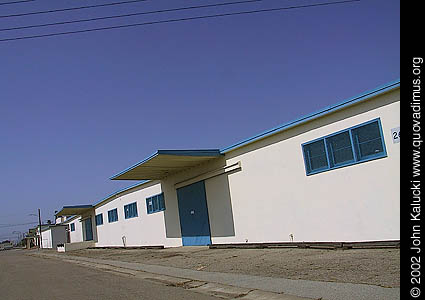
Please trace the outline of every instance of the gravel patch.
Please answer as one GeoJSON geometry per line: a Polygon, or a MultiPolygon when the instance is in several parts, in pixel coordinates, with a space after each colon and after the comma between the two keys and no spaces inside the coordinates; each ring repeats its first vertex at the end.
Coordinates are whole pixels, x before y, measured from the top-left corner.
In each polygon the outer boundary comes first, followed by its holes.
{"type": "Polygon", "coordinates": [[[195,270],[245,274],[281,278],[320,281],[371,284],[386,287],[400,287],[400,249],[362,249],[340,250],[300,249],[295,248],[285,249],[209,249],[205,247],[181,247],[179,248],[155,249],[87,249],[68,252],[64,254],[102,259],[108,259],[127,262],[137,262],[141,263],[191,269],[195,270]]]}

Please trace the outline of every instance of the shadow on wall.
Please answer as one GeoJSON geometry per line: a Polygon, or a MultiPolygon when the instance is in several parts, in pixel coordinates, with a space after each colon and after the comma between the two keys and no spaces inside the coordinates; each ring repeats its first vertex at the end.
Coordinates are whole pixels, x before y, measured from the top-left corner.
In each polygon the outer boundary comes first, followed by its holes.
{"type": "Polygon", "coordinates": [[[209,179],[205,181],[209,217],[210,223],[211,237],[228,237],[235,236],[235,232],[233,215],[229,183],[228,174],[224,174],[209,179]]]}

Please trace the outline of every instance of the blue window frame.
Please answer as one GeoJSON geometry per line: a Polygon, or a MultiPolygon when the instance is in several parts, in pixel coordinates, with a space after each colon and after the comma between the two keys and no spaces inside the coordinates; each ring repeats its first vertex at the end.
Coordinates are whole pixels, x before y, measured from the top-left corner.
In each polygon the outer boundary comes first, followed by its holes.
{"type": "Polygon", "coordinates": [[[166,210],[165,209],[164,193],[163,193],[156,195],[146,198],[146,201],[147,213],[150,214],[162,211],[166,210]]]}
{"type": "Polygon", "coordinates": [[[117,208],[116,208],[112,210],[109,210],[108,213],[108,222],[110,223],[118,221],[118,217],[117,208]]]}
{"type": "Polygon", "coordinates": [[[378,118],[318,139],[302,144],[302,147],[306,170],[306,174],[310,175],[337,168],[351,165],[387,156],[381,123],[379,118],[378,118]]]}
{"type": "Polygon", "coordinates": [[[124,206],[124,211],[125,219],[134,218],[134,217],[138,217],[137,206],[137,202],[135,202],[124,206]]]}
{"type": "Polygon", "coordinates": [[[76,224],[72,223],[70,225],[70,230],[71,232],[75,231],[75,225],[76,224]]]}
{"type": "Polygon", "coordinates": [[[95,220],[96,226],[98,226],[103,224],[103,214],[102,213],[95,216],[95,220]]]}

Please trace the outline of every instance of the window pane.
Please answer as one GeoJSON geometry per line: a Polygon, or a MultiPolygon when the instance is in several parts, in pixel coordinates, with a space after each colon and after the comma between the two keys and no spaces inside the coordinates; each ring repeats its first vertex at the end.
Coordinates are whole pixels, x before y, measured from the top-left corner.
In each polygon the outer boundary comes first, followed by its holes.
{"type": "Polygon", "coordinates": [[[355,145],[355,149],[359,159],[362,159],[375,156],[383,153],[384,151],[383,144],[381,138],[381,132],[377,121],[372,123],[353,129],[353,136],[355,145]]]}
{"type": "Polygon", "coordinates": [[[113,222],[118,221],[118,218],[117,209],[113,209],[113,210],[108,211],[108,220],[110,223],[113,222]]]}
{"type": "Polygon", "coordinates": [[[138,216],[137,209],[137,203],[134,203],[130,206],[132,206],[132,217],[136,217],[138,216]]]}
{"type": "Polygon", "coordinates": [[[354,156],[352,150],[351,139],[348,131],[344,132],[328,138],[326,138],[326,142],[328,149],[328,153],[330,158],[330,162],[332,167],[340,164],[349,162],[354,161],[354,156]]]}
{"type": "Polygon", "coordinates": [[[320,140],[304,146],[304,153],[307,164],[308,170],[309,172],[328,167],[328,163],[326,155],[326,153],[324,145],[324,140],[320,140]]]}
{"type": "Polygon", "coordinates": [[[136,217],[138,216],[137,211],[137,205],[136,203],[132,203],[132,204],[125,205],[124,207],[125,219],[136,217]]]}
{"type": "Polygon", "coordinates": [[[97,216],[96,214],[95,221],[96,225],[99,226],[97,225],[102,225],[103,223],[103,216],[102,214],[98,214],[97,216]]]}
{"type": "Polygon", "coordinates": [[[152,197],[153,207],[153,211],[157,211],[158,209],[158,195],[152,197]]]}
{"type": "Polygon", "coordinates": [[[149,214],[152,213],[152,198],[146,198],[147,213],[149,214]]]}
{"type": "Polygon", "coordinates": [[[158,196],[159,200],[159,209],[161,210],[165,210],[165,204],[164,197],[164,193],[162,193],[158,196]]]}

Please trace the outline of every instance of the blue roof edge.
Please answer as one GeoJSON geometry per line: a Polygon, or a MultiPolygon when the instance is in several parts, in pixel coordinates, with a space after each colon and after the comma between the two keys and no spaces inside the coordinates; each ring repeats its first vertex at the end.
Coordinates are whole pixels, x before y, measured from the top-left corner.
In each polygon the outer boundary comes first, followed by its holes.
{"type": "Polygon", "coordinates": [[[112,176],[108,178],[112,180],[150,160],[160,154],[169,155],[186,155],[193,156],[216,155],[218,156],[269,136],[290,128],[304,123],[346,107],[373,97],[386,92],[399,86],[400,86],[400,79],[397,79],[372,90],[367,91],[357,96],[345,100],[341,102],[324,108],[315,112],[265,131],[246,139],[224,148],[220,149],[192,150],[158,150],[146,158],[139,162],[112,176]]]}
{"type": "Polygon", "coordinates": [[[145,184],[149,182],[152,182],[152,180],[144,180],[142,181],[141,181],[126,187],[118,190],[114,192],[103,198],[94,204],[93,203],[93,207],[95,207],[105,201],[112,197],[124,192],[145,184]]]}
{"type": "Polygon", "coordinates": [[[89,204],[87,205],[79,205],[67,206],[63,206],[63,208],[89,208],[93,207],[93,206],[89,204]]]}
{"type": "MultiPolygon", "coordinates": [[[[96,206],[100,204],[110,198],[121,193],[137,187],[152,181],[153,180],[144,180],[142,181],[141,181],[126,187],[118,190],[112,193],[93,204],[87,205],[81,205],[67,206],[63,206],[63,208],[61,209],[68,208],[96,208],[96,206]]],[[[75,217],[79,215],[74,215],[76,216],[72,216],[70,219],[75,217]]],[[[63,221],[66,222],[67,220],[63,221]]]]}
{"type": "Polygon", "coordinates": [[[220,149],[202,149],[198,150],[158,150],[146,158],[139,162],[114,175],[108,178],[111,180],[113,180],[123,174],[135,168],[152,159],[158,155],[162,154],[163,155],[174,155],[197,156],[217,156],[222,155],[220,151],[220,149]]]}
{"type": "Polygon", "coordinates": [[[323,116],[329,113],[331,113],[344,108],[351,105],[361,102],[378,95],[386,92],[400,86],[400,79],[391,82],[374,89],[363,93],[359,95],[345,100],[341,102],[324,108],[320,110],[283,124],[268,130],[224,148],[219,151],[223,154],[259,140],[278,133],[293,127],[323,116]]]}
{"type": "Polygon", "coordinates": [[[156,152],[155,152],[146,158],[139,162],[131,166],[116,174],[108,178],[111,180],[112,180],[119,176],[136,167],[140,165],[153,158],[159,154],[157,150],[156,152]]]}

